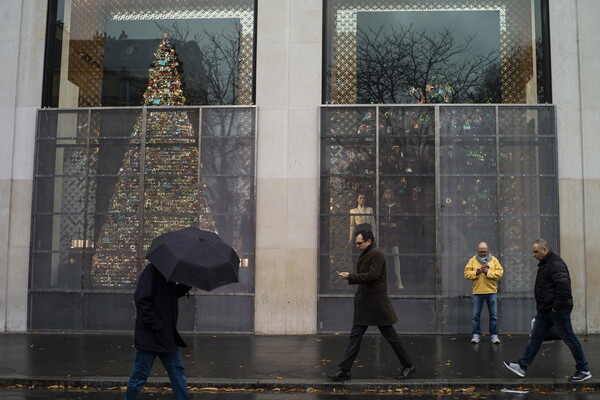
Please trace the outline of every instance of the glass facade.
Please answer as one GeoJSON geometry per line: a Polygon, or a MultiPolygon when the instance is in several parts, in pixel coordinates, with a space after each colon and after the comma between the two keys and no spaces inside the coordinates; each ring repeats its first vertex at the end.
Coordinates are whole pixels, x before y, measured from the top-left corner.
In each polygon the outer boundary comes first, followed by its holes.
{"type": "Polygon", "coordinates": [[[142,96],[148,84],[148,68],[158,44],[166,32],[176,45],[182,70],[187,105],[249,105],[254,103],[254,0],[50,0],[43,107],[62,107],[60,108],[136,106],[143,105],[142,96]]]}
{"type": "MultiPolygon", "coordinates": [[[[338,278],[335,272],[353,270],[358,254],[353,238],[356,229],[369,228],[375,232],[377,243],[387,254],[388,290],[399,313],[405,313],[407,318],[402,320],[402,332],[469,332],[471,282],[464,279],[462,270],[480,242],[485,241],[504,266],[505,274],[501,281],[501,310],[505,301],[528,311],[536,264],[529,253],[532,241],[542,236],[557,248],[558,235],[555,114],[552,106],[459,105],[377,106],[328,106],[321,109],[321,157],[320,272],[319,330],[325,332],[348,329],[336,317],[341,309],[351,309],[354,288],[338,278]]],[[[513,312],[501,317],[501,326],[507,326],[514,332],[529,330],[513,312]]]]}
{"type": "Polygon", "coordinates": [[[165,232],[191,226],[214,231],[235,248],[242,260],[239,283],[216,289],[208,294],[196,289],[190,299],[180,301],[186,318],[181,328],[185,330],[251,332],[253,328],[254,256],[254,221],[255,109],[251,107],[220,107],[208,108],[155,107],[54,110],[39,110],[35,169],[30,286],[30,309],[29,328],[34,329],[129,330],[135,311],[130,302],[138,275],[147,263],[144,256],[153,238],[165,232]]]}
{"type": "Polygon", "coordinates": [[[326,0],[324,104],[400,104],[423,103],[483,103],[540,104],[551,102],[549,81],[548,37],[544,33],[547,22],[542,18],[546,0],[515,0],[326,0]]]}
{"type": "MultiPolygon", "coordinates": [[[[469,328],[470,288],[461,271],[480,240],[486,241],[507,269],[501,284],[500,310],[508,306],[520,311],[501,316],[501,324],[516,332],[530,329],[520,325],[531,310],[532,261],[529,255],[530,242],[541,236],[558,248],[555,108],[538,104],[550,102],[547,22],[542,17],[548,0],[325,0],[323,103],[321,110],[321,185],[318,331],[345,331],[353,290],[333,272],[352,269],[358,257],[352,234],[359,228],[371,228],[387,255],[389,291],[406,332],[466,332],[469,328]]],[[[43,107],[38,113],[31,256],[29,328],[47,330],[130,330],[135,311],[130,298],[152,237],[189,225],[218,232],[242,258],[240,282],[206,293],[196,290],[181,306],[183,331],[252,332],[254,295],[255,181],[256,111],[254,107],[255,0],[50,0],[43,107]],[[177,69],[177,78],[163,85],[161,68],[177,69]],[[162,49],[166,39],[175,53],[162,49]]]]}

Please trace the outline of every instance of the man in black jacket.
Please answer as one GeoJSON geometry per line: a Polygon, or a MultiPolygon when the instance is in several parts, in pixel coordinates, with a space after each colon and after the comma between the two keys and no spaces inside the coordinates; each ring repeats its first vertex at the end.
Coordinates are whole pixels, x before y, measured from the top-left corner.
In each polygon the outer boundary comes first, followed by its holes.
{"type": "Polygon", "coordinates": [[[391,345],[403,369],[396,379],[406,379],[415,373],[415,368],[393,326],[399,320],[387,294],[386,267],[385,255],[381,249],[375,247],[373,231],[367,230],[361,230],[355,234],[355,244],[361,251],[355,272],[338,272],[339,277],[348,280],[348,284],[354,284],[358,286],[354,301],[354,318],[345,357],[339,365],[339,371],[327,375],[334,381],[351,380],[351,369],[358,354],[363,336],[369,326],[377,326],[384,337],[391,345]]]}
{"type": "Polygon", "coordinates": [[[136,351],[134,366],[127,387],[125,399],[130,400],[137,399],[151,371],[155,358],[159,357],[169,376],[175,398],[179,400],[189,400],[186,378],[183,362],[178,348],[187,346],[177,331],[176,327],[178,316],[178,298],[184,296],[191,288],[190,286],[169,282],[154,265],[148,264],[140,276],[134,296],[137,314],[136,318],[134,340],[136,351]]]}
{"type": "Polygon", "coordinates": [[[551,249],[547,242],[543,239],[537,239],[532,246],[533,256],[539,260],[534,290],[535,294],[537,313],[528,343],[521,358],[516,362],[510,363],[504,362],[505,366],[520,377],[524,377],[528,367],[533,361],[547,333],[554,326],[559,336],[569,348],[576,362],[576,372],[568,380],[572,382],[580,382],[592,378],[581,344],[573,331],[570,316],[573,306],[570,276],[565,262],[555,253],[551,249]]]}

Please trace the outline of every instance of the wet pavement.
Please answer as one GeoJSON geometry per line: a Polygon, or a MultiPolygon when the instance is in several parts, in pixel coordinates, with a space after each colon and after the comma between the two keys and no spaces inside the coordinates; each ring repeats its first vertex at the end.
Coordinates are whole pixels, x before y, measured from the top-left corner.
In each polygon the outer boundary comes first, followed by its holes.
{"type": "MultiPolygon", "coordinates": [[[[336,365],[344,353],[348,335],[263,336],[253,335],[211,335],[183,334],[189,346],[182,350],[190,387],[195,389],[210,388],[231,388],[251,390],[303,390],[316,390],[326,393],[345,391],[355,393],[386,390],[432,390],[449,389],[460,390],[471,387],[481,391],[521,388],[548,390],[568,390],[581,387],[600,389],[600,335],[580,336],[594,378],[580,384],[567,383],[566,377],[574,372],[574,361],[566,345],[559,341],[544,345],[525,378],[519,378],[503,367],[502,360],[515,361],[526,345],[527,335],[501,336],[502,343],[494,346],[486,335],[478,345],[471,344],[467,335],[401,335],[417,370],[414,379],[399,381],[393,378],[399,373],[399,365],[388,344],[378,335],[365,335],[359,356],[352,371],[352,380],[341,383],[330,382],[324,374],[337,370],[336,365]]],[[[52,333],[1,333],[0,338],[0,385],[19,385],[44,388],[58,385],[120,390],[126,383],[133,360],[132,334],[126,333],[94,334],[52,333]]],[[[168,377],[157,359],[148,387],[160,388],[168,387],[168,377]]]]}

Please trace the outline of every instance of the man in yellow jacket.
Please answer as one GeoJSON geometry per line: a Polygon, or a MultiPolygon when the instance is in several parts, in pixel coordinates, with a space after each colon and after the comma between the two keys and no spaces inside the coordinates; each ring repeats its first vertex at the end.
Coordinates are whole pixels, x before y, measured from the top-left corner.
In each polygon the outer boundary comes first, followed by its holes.
{"type": "Polygon", "coordinates": [[[503,269],[498,259],[491,255],[487,243],[481,242],[477,247],[477,254],[470,259],[464,269],[464,278],[472,281],[472,336],[471,343],[479,343],[481,335],[480,318],[483,303],[486,302],[489,314],[489,332],[491,336],[491,342],[499,345],[498,328],[497,303],[497,281],[503,276],[503,269]]]}

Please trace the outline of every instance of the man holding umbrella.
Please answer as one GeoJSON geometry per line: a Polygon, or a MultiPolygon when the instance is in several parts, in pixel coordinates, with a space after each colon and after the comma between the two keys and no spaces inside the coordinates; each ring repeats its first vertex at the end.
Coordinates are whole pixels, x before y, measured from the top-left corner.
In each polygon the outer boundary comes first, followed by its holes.
{"type": "Polygon", "coordinates": [[[127,388],[125,400],[136,400],[151,371],[154,360],[159,357],[169,376],[176,400],[189,399],[185,372],[179,349],[186,346],[176,328],[178,316],[178,298],[183,296],[194,286],[208,291],[227,284],[238,282],[239,258],[234,250],[221,239],[217,234],[192,227],[188,227],[183,229],[166,233],[154,239],[146,255],[151,264],[145,267],[139,279],[135,295],[136,312],[135,339],[136,355],[134,365],[127,388]]]}
{"type": "Polygon", "coordinates": [[[140,276],[134,296],[137,314],[136,318],[134,339],[136,351],[133,369],[127,387],[125,399],[130,400],[137,399],[151,371],[155,358],[159,357],[169,376],[173,391],[176,399],[190,399],[187,389],[186,376],[182,359],[178,347],[187,347],[176,328],[178,316],[178,298],[184,296],[191,288],[190,286],[169,282],[153,264],[148,264],[140,276]]]}

